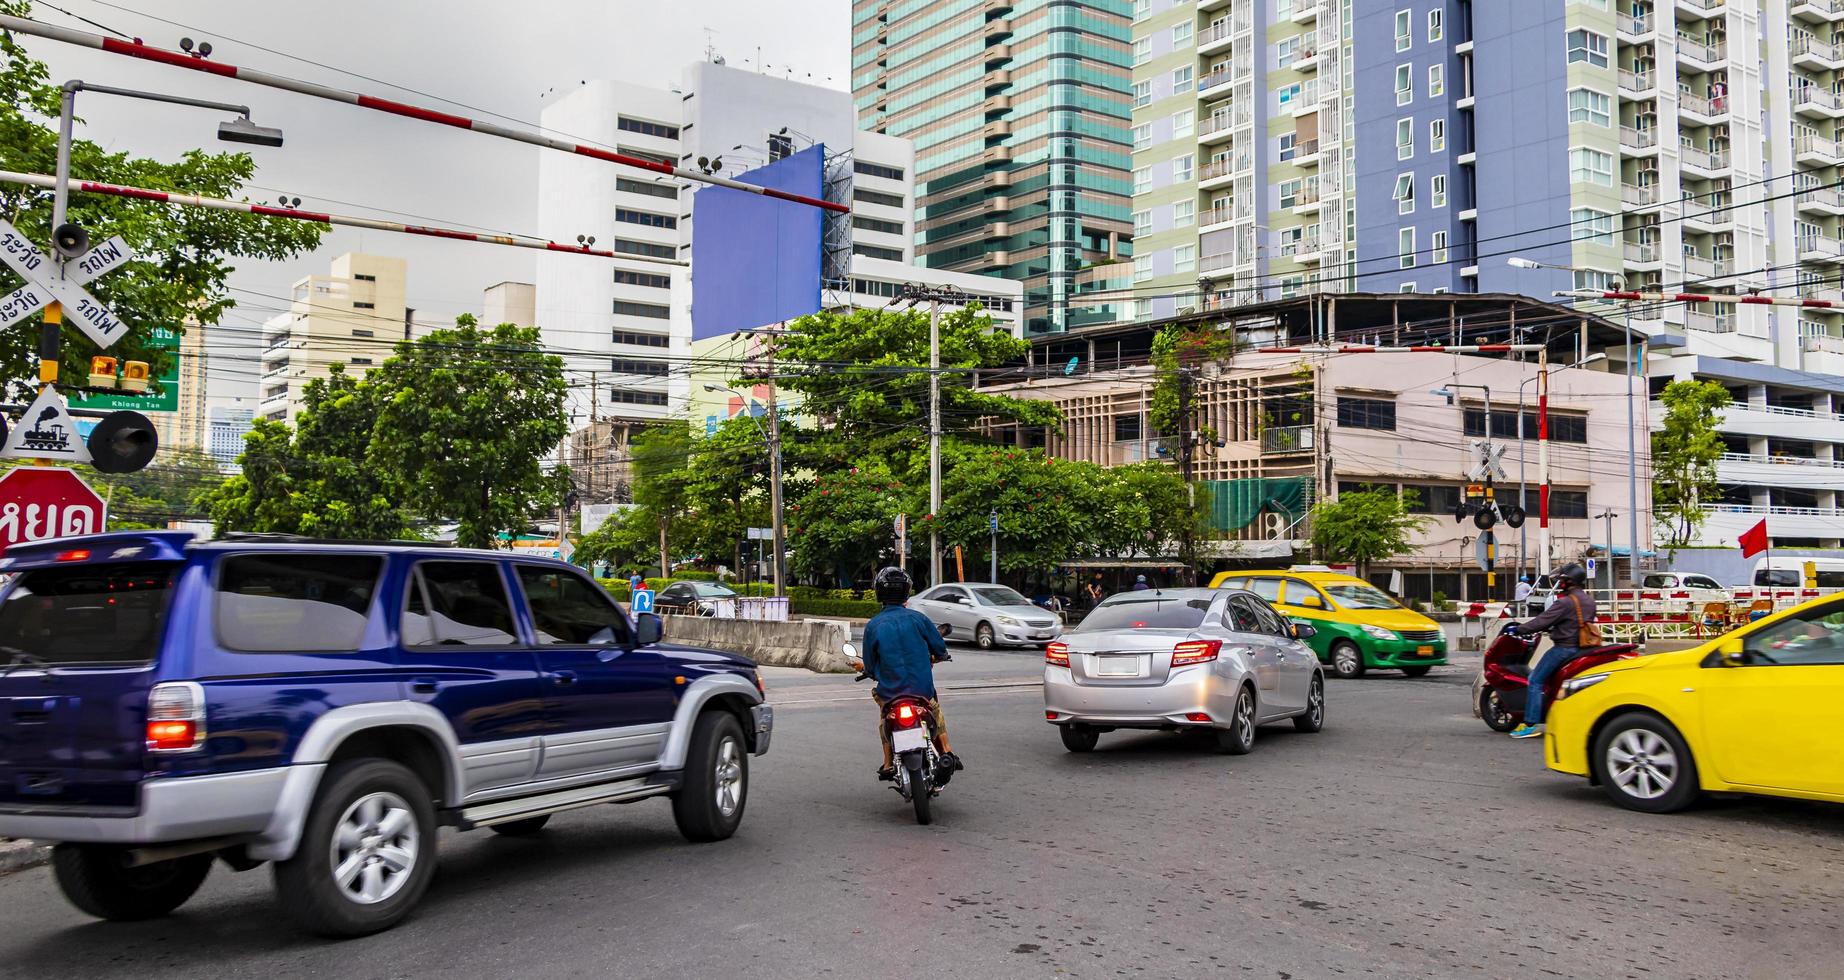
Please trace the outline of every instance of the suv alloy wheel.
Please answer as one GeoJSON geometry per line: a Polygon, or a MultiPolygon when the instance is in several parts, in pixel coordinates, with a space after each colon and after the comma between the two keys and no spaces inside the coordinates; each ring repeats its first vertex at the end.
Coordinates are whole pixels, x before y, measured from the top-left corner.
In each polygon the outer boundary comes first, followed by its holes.
{"type": "Polygon", "coordinates": [[[295,856],[274,866],[275,883],[283,909],[308,931],[331,936],[359,936],[380,931],[398,923],[420,899],[435,868],[437,832],[430,793],[415,774],[398,763],[378,758],[342,762],[327,771],[308,818],[295,856]]]}

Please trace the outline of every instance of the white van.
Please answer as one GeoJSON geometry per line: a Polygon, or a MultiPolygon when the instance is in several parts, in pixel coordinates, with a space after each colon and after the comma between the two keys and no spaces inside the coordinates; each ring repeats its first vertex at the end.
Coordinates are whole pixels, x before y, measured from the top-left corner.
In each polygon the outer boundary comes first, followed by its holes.
{"type": "Polygon", "coordinates": [[[1844,589],[1844,558],[1785,556],[1774,556],[1770,558],[1764,557],[1756,562],[1752,578],[1752,585],[1782,588],[1801,588],[1804,584],[1804,567],[1809,563],[1816,566],[1817,587],[1823,589],[1844,589]]]}

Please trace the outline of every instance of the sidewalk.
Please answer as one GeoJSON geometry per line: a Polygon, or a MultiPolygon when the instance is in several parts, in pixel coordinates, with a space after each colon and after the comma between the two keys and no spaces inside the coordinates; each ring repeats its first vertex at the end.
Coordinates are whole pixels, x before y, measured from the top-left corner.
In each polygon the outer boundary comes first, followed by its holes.
{"type": "Polygon", "coordinates": [[[33,842],[5,839],[0,839],[0,875],[37,866],[47,862],[50,848],[33,842]]]}

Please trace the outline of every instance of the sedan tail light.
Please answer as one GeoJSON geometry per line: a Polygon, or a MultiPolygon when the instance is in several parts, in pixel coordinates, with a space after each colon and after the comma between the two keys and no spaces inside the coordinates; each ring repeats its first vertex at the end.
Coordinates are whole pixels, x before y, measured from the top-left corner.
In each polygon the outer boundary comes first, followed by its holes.
{"type": "Polygon", "coordinates": [[[1221,645],[1221,640],[1192,640],[1179,643],[1173,648],[1171,667],[1177,667],[1212,661],[1218,658],[1221,645]]]}
{"type": "Polygon", "coordinates": [[[155,685],[149,693],[144,745],[151,752],[187,752],[202,747],[206,740],[204,695],[200,686],[190,682],[171,682],[155,685]]]}
{"type": "Polygon", "coordinates": [[[1045,659],[1047,664],[1065,667],[1069,666],[1069,656],[1068,645],[1063,642],[1052,642],[1045,647],[1045,659]]]}

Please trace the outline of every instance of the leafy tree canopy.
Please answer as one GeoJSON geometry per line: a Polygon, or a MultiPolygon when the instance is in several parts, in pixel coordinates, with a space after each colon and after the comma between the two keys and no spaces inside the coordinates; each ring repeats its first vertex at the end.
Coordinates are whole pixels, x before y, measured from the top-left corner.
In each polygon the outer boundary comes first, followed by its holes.
{"type": "Polygon", "coordinates": [[[1663,546],[1673,551],[1691,544],[1707,517],[1702,505],[1715,500],[1720,491],[1715,467],[1726,448],[1718,430],[1721,413],[1732,403],[1732,395],[1720,384],[1707,381],[1671,381],[1660,395],[1665,409],[1661,430],[1652,436],[1654,478],[1653,507],[1658,519],[1658,533],[1663,546]]]}
{"type": "Polygon", "coordinates": [[[1404,491],[1401,496],[1389,489],[1340,492],[1335,499],[1321,501],[1313,506],[1311,513],[1311,538],[1313,546],[1323,559],[1332,562],[1356,564],[1362,576],[1371,563],[1407,553],[1412,547],[1410,536],[1430,523],[1430,517],[1409,513],[1416,499],[1413,491],[1404,491]]]}

